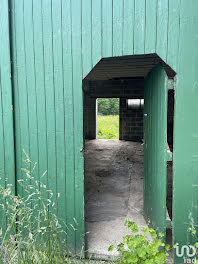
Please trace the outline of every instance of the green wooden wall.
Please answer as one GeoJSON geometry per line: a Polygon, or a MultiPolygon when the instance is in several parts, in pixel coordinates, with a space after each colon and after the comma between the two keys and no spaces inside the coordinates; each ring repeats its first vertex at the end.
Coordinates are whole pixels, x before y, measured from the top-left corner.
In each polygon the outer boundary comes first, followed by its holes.
{"type": "MultiPolygon", "coordinates": [[[[0,53],[0,183],[2,187],[6,188],[8,184],[12,184],[13,191],[15,191],[15,172],[14,149],[13,124],[13,104],[12,100],[11,77],[10,52],[9,32],[9,28],[8,5],[7,0],[2,0],[0,3],[0,46],[1,44],[0,53]]],[[[1,206],[0,210],[1,210],[0,226],[4,229],[6,226],[6,218],[3,212],[1,206]]],[[[0,200],[1,204],[4,201],[0,200]]]]}
{"type": "Polygon", "coordinates": [[[168,79],[165,71],[162,65],[159,64],[153,68],[147,76],[144,89],[144,133],[144,216],[154,229],[166,235],[166,203],[167,169],[167,115],[168,79]]]}
{"type": "MultiPolygon", "coordinates": [[[[198,4],[197,0],[91,0],[10,0],[10,11],[11,30],[10,35],[12,55],[13,71],[12,87],[14,99],[15,118],[16,174],[17,179],[22,178],[21,172],[24,148],[33,161],[38,161],[37,170],[35,174],[38,179],[47,168],[46,184],[56,194],[60,193],[58,214],[66,219],[68,223],[74,223],[74,217],[78,224],[76,232],[71,232],[69,240],[78,253],[82,246],[84,230],[84,204],[83,155],[81,151],[83,147],[83,119],[82,80],[102,57],[106,57],[150,53],[156,53],[177,72],[177,78],[174,133],[174,192],[173,217],[175,242],[184,243],[191,242],[191,237],[187,231],[190,224],[198,224],[198,124],[197,120],[198,106],[197,102],[198,90],[197,70],[198,66],[198,4]]],[[[9,62],[8,23],[7,0],[1,0],[1,11],[4,15],[0,17],[5,23],[0,23],[0,33],[7,37],[1,39],[1,45],[7,50],[1,54],[0,64],[1,74],[1,108],[0,123],[5,122],[0,128],[0,145],[5,151],[0,163],[6,166],[11,179],[14,171],[12,113],[9,107],[12,99],[9,75],[10,69],[9,62]]],[[[22,194],[24,190],[17,188],[18,192],[22,194]]],[[[178,259],[175,263],[180,263],[178,259]]]]}

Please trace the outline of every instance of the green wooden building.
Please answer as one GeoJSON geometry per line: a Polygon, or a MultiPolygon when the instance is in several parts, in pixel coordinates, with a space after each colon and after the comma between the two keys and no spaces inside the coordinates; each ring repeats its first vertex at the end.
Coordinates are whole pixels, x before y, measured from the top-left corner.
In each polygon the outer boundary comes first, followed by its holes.
{"type": "MultiPolygon", "coordinates": [[[[100,80],[108,80],[107,75],[112,78],[131,77],[144,79],[144,97],[145,101],[144,128],[145,165],[144,180],[144,213],[154,226],[164,232],[167,226],[166,215],[166,162],[173,159],[173,199],[172,212],[173,242],[183,246],[194,242],[188,228],[193,225],[196,229],[198,222],[198,124],[197,120],[198,106],[198,2],[194,0],[49,0],[0,0],[0,150],[1,184],[5,185],[6,179],[15,186],[15,192],[23,195],[23,191],[16,181],[22,177],[23,149],[28,153],[33,161],[37,161],[36,174],[39,178],[46,169],[47,171],[44,181],[55,194],[60,193],[57,212],[68,224],[73,222],[74,217],[78,224],[76,230],[71,233],[69,241],[76,253],[80,253],[85,241],[84,208],[84,157],[83,152],[84,144],[83,121],[83,81],[100,80]],[[174,90],[174,114],[173,153],[167,153],[167,103],[168,89],[174,90]]],[[[183,263],[176,255],[174,263],[183,263]]]]}

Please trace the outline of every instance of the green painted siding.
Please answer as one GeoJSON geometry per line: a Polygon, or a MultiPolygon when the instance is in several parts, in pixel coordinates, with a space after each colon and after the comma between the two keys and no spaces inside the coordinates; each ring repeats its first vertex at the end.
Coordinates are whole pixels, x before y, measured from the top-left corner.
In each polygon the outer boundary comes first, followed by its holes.
{"type": "MultiPolygon", "coordinates": [[[[192,239],[186,231],[191,223],[197,224],[198,214],[198,186],[197,168],[198,162],[198,125],[197,118],[198,106],[197,102],[198,92],[197,70],[198,66],[198,12],[198,2],[194,0],[156,0],[150,1],[140,0],[23,0],[10,0],[11,8],[10,16],[11,26],[10,34],[12,55],[13,84],[12,88],[14,99],[16,171],[17,180],[21,178],[21,167],[23,167],[23,148],[28,152],[33,160],[39,162],[35,176],[39,178],[42,173],[47,169],[46,184],[56,194],[60,193],[58,213],[70,223],[74,224],[74,217],[78,223],[77,231],[71,233],[68,240],[78,253],[83,245],[84,223],[84,186],[83,155],[81,151],[83,147],[83,117],[82,80],[99,60],[104,57],[150,53],[156,53],[177,72],[174,137],[174,187],[173,220],[175,242],[186,244],[192,239]]],[[[10,77],[9,50],[8,12],[7,1],[2,0],[0,10],[1,14],[0,19],[1,46],[5,52],[1,52],[0,63],[1,76],[0,141],[2,171],[13,181],[14,170],[13,143],[12,101],[10,77]]],[[[23,190],[18,186],[17,191],[23,195],[23,190]]]]}
{"type": "Polygon", "coordinates": [[[186,231],[191,224],[197,227],[198,221],[198,139],[198,127],[197,116],[198,106],[197,102],[198,94],[198,78],[196,69],[198,66],[198,54],[197,50],[198,44],[198,14],[196,11],[198,8],[198,2],[194,1],[181,1],[180,14],[180,26],[178,52],[178,64],[177,69],[178,75],[176,95],[174,134],[174,189],[173,214],[174,234],[175,242],[184,243],[192,243],[192,238],[188,232],[186,231]]]}
{"type": "MultiPolygon", "coordinates": [[[[6,187],[8,183],[12,185],[15,192],[15,171],[14,148],[13,125],[13,105],[12,101],[11,78],[10,50],[9,35],[9,28],[8,5],[7,0],[2,0],[0,4],[0,37],[1,41],[0,62],[0,184],[4,187],[6,187]]],[[[1,215],[0,224],[3,229],[6,227],[6,218],[1,207],[1,215]]]]}
{"type": "Polygon", "coordinates": [[[144,214],[147,221],[151,223],[151,226],[166,235],[166,189],[167,167],[167,97],[168,93],[167,84],[167,76],[161,64],[159,64],[149,73],[145,81],[144,94],[144,102],[145,100],[144,109],[144,214]]]}

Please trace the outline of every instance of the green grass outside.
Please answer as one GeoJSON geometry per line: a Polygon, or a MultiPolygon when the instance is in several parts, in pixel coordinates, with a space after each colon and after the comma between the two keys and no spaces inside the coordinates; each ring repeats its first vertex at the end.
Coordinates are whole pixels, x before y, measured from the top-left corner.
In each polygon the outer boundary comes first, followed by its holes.
{"type": "Polygon", "coordinates": [[[110,115],[106,116],[98,115],[98,124],[97,122],[98,127],[98,131],[97,138],[100,139],[119,139],[119,115],[110,115]]]}

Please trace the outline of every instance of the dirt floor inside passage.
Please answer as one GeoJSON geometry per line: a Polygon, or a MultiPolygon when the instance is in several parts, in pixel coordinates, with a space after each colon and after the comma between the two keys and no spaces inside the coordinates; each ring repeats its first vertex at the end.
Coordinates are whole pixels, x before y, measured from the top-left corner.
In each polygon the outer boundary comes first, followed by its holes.
{"type": "Polygon", "coordinates": [[[121,242],[123,236],[127,233],[124,224],[126,217],[136,222],[140,228],[146,226],[147,226],[143,216],[143,144],[136,142],[113,140],[87,140],[85,146],[85,209],[88,255],[100,256],[100,257],[109,255],[108,248],[110,244],[116,244],[121,242]]]}

